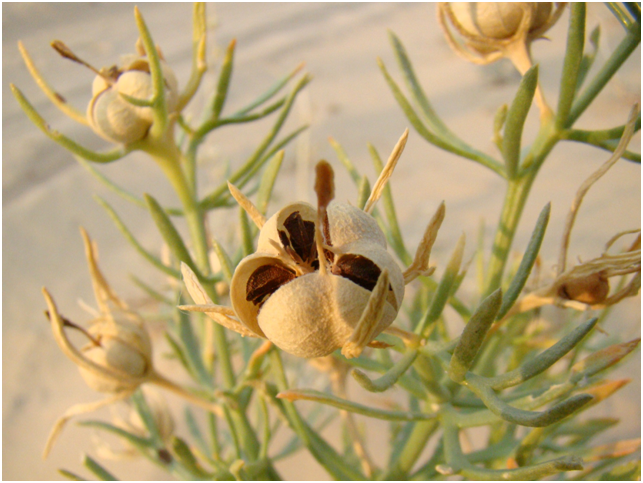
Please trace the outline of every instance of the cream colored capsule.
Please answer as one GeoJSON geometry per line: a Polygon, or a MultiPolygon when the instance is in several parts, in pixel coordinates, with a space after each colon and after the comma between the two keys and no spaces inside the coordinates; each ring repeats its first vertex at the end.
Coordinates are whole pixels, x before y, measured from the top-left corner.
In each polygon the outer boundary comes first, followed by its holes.
{"type": "Polygon", "coordinates": [[[241,260],[234,273],[230,289],[232,309],[213,304],[199,284],[196,276],[186,264],[181,266],[186,286],[196,305],[179,307],[184,310],[205,312],[216,322],[245,336],[266,338],[283,350],[297,356],[308,358],[325,356],[340,348],[346,358],[357,357],[369,345],[383,347],[373,340],[394,322],[403,300],[405,285],[420,275],[429,274],[428,257],[444,215],[444,205],[440,205],[424,236],[412,265],[404,273],[388,252],[385,235],[369,212],[377,201],[402,151],[408,135],[408,129],[400,139],[376,183],[364,211],[346,203],[332,201],[334,194],[333,170],[325,161],[318,162],[315,189],[318,201],[316,209],[307,203],[292,203],[278,211],[266,221],[246,196],[232,185],[229,190],[260,230],[257,251],[241,260]]]}

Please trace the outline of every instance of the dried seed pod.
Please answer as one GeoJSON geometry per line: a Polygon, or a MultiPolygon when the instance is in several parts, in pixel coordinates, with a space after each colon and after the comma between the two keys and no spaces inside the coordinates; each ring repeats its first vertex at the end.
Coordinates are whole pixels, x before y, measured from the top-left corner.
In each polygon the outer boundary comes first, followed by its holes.
{"type": "Polygon", "coordinates": [[[257,251],[243,259],[236,268],[230,287],[231,309],[213,304],[189,267],[182,263],[184,282],[196,305],[179,306],[184,310],[204,312],[218,323],[245,336],[266,338],[285,351],[306,358],[326,356],[340,347],[347,358],[357,357],[366,346],[384,347],[373,339],[393,322],[400,308],[404,294],[404,287],[418,276],[430,273],[428,258],[444,214],[444,204],[440,205],[425,234],[411,266],[403,273],[386,249],[386,238],[369,213],[381,194],[405,145],[408,134],[407,129],[398,142],[381,173],[363,211],[345,203],[334,202],[333,170],[325,161],[318,162],[315,189],[317,196],[317,209],[306,203],[293,203],[280,210],[267,220],[237,188],[230,186],[230,192],[260,230],[257,251]]]}
{"type": "Polygon", "coordinates": [[[483,64],[493,62],[503,57],[509,57],[523,75],[528,68],[528,47],[531,42],[541,37],[558,20],[564,9],[565,3],[557,3],[555,7],[553,2],[441,2],[438,7],[438,19],[450,46],[460,55],[473,62],[483,64]]]}
{"type": "Polygon", "coordinates": [[[470,35],[487,37],[495,39],[509,39],[517,33],[525,16],[529,15],[528,25],[526,27],[527,32],[532,32],[542,27],[550,18],[553,8],[553,2],[454,2],[450,4],[453,15],[463,29],[470,35]]]}
{"type": "Polygon", "coordinates": [[[88,333],[93,336],[93,341],[81,349],[81,353],[89,360],[101,367],[106,369],[107,373],[98,372],[87,367],[79,366],[81,374],[88,385],[97,392],[114,393],[134,388],[147,379],[152,369],[152,347],[149,335],[142,324],[124,320],[97,321],[89,328],[88,333]],[[126,377],[113,377],[112,373],[116,375],[121,374],[126,377]]]}
{"type": "MultiPolygon", "coordinates": [[[[153,89],[148,60],[144,58],[136,58],[121,69],[112,68],[102,70],[102,75],[98,75],[94,80],[92,87],[93,95],[87,110],[87,116],[94,131],[102,137],[108,140],[127,144],[144,138],[153,120],[151,107],[136,106],[122,96],[126,95],[139,100],[151,100],[153,89]]],[[[173,112],[176,107],[178,99],[178,86],[176,78],[173,72],[165,62],[161,61],[166,90],[166,101],[168,112],[173,112]]]]}
{"type": "Polygon", "coordinates": [[[600,304],[606,300],[610,290],[609,280],[604,271],[587,274],[587,276],[575,278],[568,280],[558,288],[558,293],[559,297],[569,300],[573,300],[590,305],[600,304]]]}
{"type": "MultiPolygon", "coordinates": [[[[512,62],[519,72],[523,75],[533,66],[530,53],[530,43],[543,36],[545,32],[553,26],[563,13],[566,3],[535,2],[440,2],[438,8],[438,20],[448,43],[456,53],[469,61],[479,64],[487,64],[506,57],[512,62]]],[[[550,117],[552,113],[539,86],[536,87],[535,100],[541,112],[541,120],[550,117]]]]}
{"type": "Polygon", "coordinates": [[[393,322],[404,294],[404,278],[400,269],[386,250],[385,237],[371,216],[347,204],[333,202],[328,207],[328,216],[321,230],[324,234],[324,258],[320,263],[315,237],[317,212],[310,205],[299,203],[288,205],[267,220],[260,234],[257,253],[246,257],[238,266],[231,283],[231,298],[233,309],[243,324],[260,336],[266,337],[282,349],[301,357],[317,357],[325,355],[342,346],[354,330],[383,270],[388,270],[389,282],[383,312],[375,330],[376,335],[393,322]],[[319,269],[321,263],[328,265],[328,273],[322,274],[319,269]]]}

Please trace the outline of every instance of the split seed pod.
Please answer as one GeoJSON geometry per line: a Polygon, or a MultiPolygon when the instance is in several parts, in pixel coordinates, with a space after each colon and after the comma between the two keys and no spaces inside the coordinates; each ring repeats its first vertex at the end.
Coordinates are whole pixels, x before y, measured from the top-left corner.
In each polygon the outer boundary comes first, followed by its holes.
{"type": "Polygon", "coordinates": [[[260,229],[257,251],[243,259],[237,267],[231,281],[230,296],[233,310],[212,304],[192,272],[186,265],[182,266],[185,283],[193,299],[199,305],[179,307],[185,310],[204,311],[219,323],[244,335],[266,338],[284,351],[306,358],[326,356],[340,347],[346,357],[357,357],[367,345],[379,345],[372,340],[394,321],[402,303],[405,285],[419,275],[428,273],[428,256],[444,214],[443,204],[432,221],[411,267],[404,274],[386,249],[386,240],[377,223],[369,213],[391,174],[407,139],[408,129],[398,143],[374,187],[364,211],[346,203],[331,201],[334,196],[333,173],[329,164],[323,161],[318,164],[315,189],[318,201],[317,209],[306,203],[290,203],[266,221],[250,201],[233,186],[229,185],[231,193],[260,229]]]}
{"type": "Polygon", "coordinates": [[[404,293],[404,279],[400,269],[386,250],[385,238],[374,219],[363,211],[344,203],[333,202],[328,206],[324,239],[324,259],[320,262],[328,268],[322,274],[315,238],[317,211],[309,204],[295,203],[284,207],[267,221],[260,234],[257,252],[245,258],[238,266],[231,283],[231,300],[234,311],[245,325],[259,335],[267,338],[284,350],[300,357],[317,357],[326,355],[343,345],[355,329],[379,279],[386,270],[389,281],[380,319],[372,328],[373,338],[391,324],[397,315],[404,293]]]}

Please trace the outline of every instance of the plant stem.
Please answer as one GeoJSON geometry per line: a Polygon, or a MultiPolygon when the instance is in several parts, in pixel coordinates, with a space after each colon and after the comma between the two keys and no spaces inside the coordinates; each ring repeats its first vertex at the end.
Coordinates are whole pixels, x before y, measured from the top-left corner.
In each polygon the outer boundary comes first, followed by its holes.
{"type": "Polygon", "coordinates": [[[628,29],[628,33],[587,87],[576,100],[573,104],[565,126],[570,128],[600,92],[607,83],[629,57],[640,43],[640,24],[634,23],[632,27],[628,29]]]}
{"type": "Polygon", "coordinates": [[[436,420],[431,421],[417,422],[414,427],[407,441],[394,466],[392,466],[382,478],[384,480],[398,480],[407,479],[410,472],[420,456],[432,434],[438,429],[440,423],[436,420]]]}
{"type": "Polygon", "coordinates": [[[503,275],[513,239],[531,188],[540,168],[548,155],[563,135],[561,130],[556,128],[555,118],[551,117],[548,122],[542,125],[535,140],[518,171],[517,178],[507,180],[507,189],[499,222],[497,227],[491,256],[487,270],[485,288],[483,297],[488,296],[501,285],[503,275]]]}
{"type": "Polygon", "coordinates": [[[490,260],[487,270],[487,277],[483,297],[487,296],[500,287],[506,263],[514,236],[527,198],[531,187],[535,178],[536,170],[531,173],[515,179],[509,180],[499,223],[497,228],[490,260]]]}
{"type": "MultiPolygon", "coordinates": [[[[163,137],[155,140],[151,139],[145,149],[155,160],[161,168],[171,183],[182,205],[195,252],[196,262],[201,276],[205,277],[211,274],[208,255],[207,242],[203,214],[196,199],[196,194],[191,188],[181,167],[182,155],[175,143],[173,137],[173,130],[169,129],[163,137]]],[[[221,367],[224,385],[227,388],[233,387],[235,383],[234,371],[232,367],[228,346],[224,329],[216,324],[210,324],[214,333],[215,348],[221,367]]],[[[216,303],[217,295],[212,285],[205,284],[204,289],[210,298],[216,303]]],[[[206,361],[211,358],[207,355],[212,348],[206,347],[206,361]]]]}
{"type": "MultiPolygon", "coordinates": [[[[145,147],[145,151],[152,156],[159,165],[171,183],[182,205],[195,252],[197,265],[201,276],[208,276],[211,272],[208,255],[207,242],[203,213],[198,203],[196,192],[192,189],[181,167],[182,154],[174,141],[173,129],[168,129],[161,138],[150,138],[145,147]]],[[[247,458],[251,461],[256,460],[258,456],[259,442],[244,412],[238,408],[230,408],[230,430],[234,432],[239,440],[247,458]]],[[[223,386],[227,389],[234,387],[235,383],[235,376],[225,332],[221,325],[208,323],[207,330],[213,331],[214,344],[218,360],[220,364],[223,380],[223,386]]],[[[206,284],[202,287],[214,302],[218,299],[212,284],[206,284]]],[[[212,348],[206,345],[204,358],[208,361],[212,348]]],[[[270,464],[267,470],[269,476],[275,476],[274,470],[270,464]]]]}

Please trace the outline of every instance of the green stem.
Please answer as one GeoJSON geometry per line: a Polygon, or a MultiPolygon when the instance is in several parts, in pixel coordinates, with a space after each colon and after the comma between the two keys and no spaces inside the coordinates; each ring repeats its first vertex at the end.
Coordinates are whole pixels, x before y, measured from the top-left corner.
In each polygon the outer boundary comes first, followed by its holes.
{"type": "Polygon", "coordinates": [[[570,128],[591,103],[621,66],[625,62],[640,43],[640,24],[636,23],[628,29],[628,33],[617,47],[608,60],[586,88],[576,100],[573,104],[565,126],[570,128]]]}
{"type": "MultiPolygon", "coordinates": [[[[207,240],[204,223],[203,213],[196,199],[196,194],[192,189],[181,167],[182,155],[173,139],[172,130],[168,130],[165,135],[154,142],[149,142],[146,147],[146,151],[153,157],[171,183],[182,205],[195,252],[196,264],[201,275],[208,277],[211,273],[208,255],[207,240]]],[[[219,324],[213,324],[215,350],[220,364],[223,377],[224,387],[229,388],[234,387],[235,381],[234,372],[224,329],[219,324]]],[[[205,284],[204,289],[210,298],[216,303],[217,295],[213,285],[205,284]]],[[[206,346],[206,352],[212,349],[206,346]]]]}
{"type": "MultiPolygon", "coordinates": [[[[207,241],[204,223],[203,213],[197,201],[195,191],[191,189],[188,181],[181,167],[182,155],[174,141],[173,130],[169,128],[162,137],[149,139],[145,147],[145,151],[152,156],[161,168],[173,187],[182,205],[195,252],[197,266],[202,276],[208,276],[211,272],[208,255],[207,241]]],[[[230,428],[238,437],[247,458],[253,461],[257,459],[259,444],[256,436],[244,412],[240,409],[230,408],[230,428]]],[[[223,378],[223,386],[227,389],[234,387],[235,383],[235,376],[225,332],[222,326],[215,324],[211,324],[216,352],[223,378]]],[[[206,284],[203,288],[211,299],[217,301],[217,296],[213,285],[206,284]]],[[[211,347],[206,347],[206,354],[210,352],[211,347]]]]}
{"type": "Polygon", "coordinates": [[[508,180],[508,186],[500,219],[496,233],[490,262],[488,268],[484,296],[488,295],[500,286],[512,241],[531,187],[540,167],[557,142],[563,137],[560,126],[570,128],[599,93],[620,67],[640,43],[640,27],[631,26],[626,36],[587,87],[574,102],[566,119],[557,126],[551,121],[546,123],[542,126],[534,143],[519,169],[517,179],[508,180]]]}
{"type": "Polygon", "coordinates": [[[515,179],[509,180],[499,223],[497,228],[490,260],[487,269],[487,277],[485,288],[484,296],[487,296],[500,287],[505,267],[509,254],[512,242],[525,204],[531,187],[535,178],[536,170],[531,173],[515,179]]]}
{"type": "Polygon", "coordinates": [[[556,128],[555,121],[551,119],[542,126],[530,150],[519,169],[517,177],[507,181],[507,189],[499,223],[497,227],[491,257],[487,269],[484,295],[485,297],[501,286],[502,278],[513,240],[519,222],[531,188],[540,168],[548,155],[562,136],[561,131],[556,128]]]}
{"type": "Polygon", "coordinates": [[[438,429],[439,425],[438,421],[434,421],[418,422],[416,423],[409,437],[406,441],[404,448],[400,453],[396,462],[381,479],[385,480],[400,480],[407,479],[410,472],[425,448],[426,444],[433,433],[438,429]]]}

